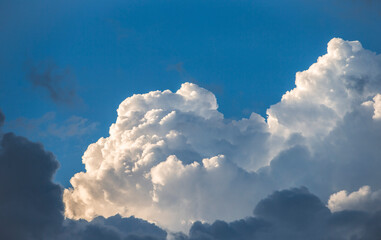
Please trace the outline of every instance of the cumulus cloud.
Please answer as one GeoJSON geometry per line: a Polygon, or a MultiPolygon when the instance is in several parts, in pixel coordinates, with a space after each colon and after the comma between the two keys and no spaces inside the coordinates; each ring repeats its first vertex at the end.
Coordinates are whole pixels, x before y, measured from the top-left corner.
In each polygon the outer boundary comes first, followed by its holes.
{"type": "Polygon", "coordinates": [[[381,56],[364,49],[358,41],[354,41],[350,42],[335,38],[329,42],[326,55],[319,57],[318,61],[311,66],[308,70],[297,73],[295,83],[297,87],[283,95],[281,102],[270,107],[267,112],[268,116],[268,123],[270,128],[273,133],[288,136],[294,133],[298,133],[305,137],[312,138],[321,138],[326,136],[330,131],[334,129],[337,123],[342,120],[346,114],[351,112],[360,104],[374,97],[381,89],[380,79],[381,73],[381,56]]]}
{"type": "Polygon", "coordinates": [[[127,217],[132,215],[149,220],[173,231],[187,230],[195,220],[212,221],[219,219],[230,221],[245,217],[260,200],[275,190],[305,185],[326,202],[330,195],[343,189],[354,191],[367,184],[375,189],[381,189],[379,174],[381,167],[380,157],[381,125],[378,116],[381,88],[381,56],[364,49],[359,42],[335,38],[328,43],[327,54],[323,55],[307,70],[296,74],[295,88],[283,95],[281,101],[268,109],[266,119],[254,113],[249,118],[236,121],[226,119],[218,110],[218,105],[214,94],[192,83],[184,83],[176,93],[168,90],[133,95],[119,105],[117,121],[110,127],[110,136],[90,145],[83,156],[86,172],[77,173],[71,180],[72,188],[66,189],[64,195],[65,213],[68,218],[90,220],[97,216],[111,216],[117,214],[127,217]]]}
{"type": "Polygon", "coordinates": [[[198,219],[212,220],[217,216],[232,219],[246,213],[254,204],[252,196],[254,187],[251,180],[256,176],[241,169],[256,169],[267,162],[265,143],[268,136],[266,124],[263,118],[254,113],[250,118],[239,121],[226,121],[221,113],[216,110],[218,106],[214,94],[192,83],[186,83],[175,93],[168,90],[163,92],[157,91],[128,98],[119,106],[117,122],[110,127],[110,137],[104,138],[89,146],[83,157],[87,173],[77,173],[71,180],[74,189],[66,189],[64,196],[68,217],[90,219],[98,215],[109,216],[119,213],[124,216],[135,215],[142,218],[161,223],[165,226],[173,226],[176,231],[198,219]],[[232,206],[230,211],[220,211],[226,204],[222,201],[220,205],[217,200],[228,197],[233,202],[239,202],[246,207],[232,206]],[[229,194],[233,185],[237,194],[229,194]],[[216,207],[211,209],[208,202],[214,202],[216,207]],[[241,201],[241,194],[245,195],[245,202],[241,201]]]}
{"type": "Polygon", "coordinates": [[[78,96],[76,87],[74,79],[72,75],[68,69],[60,69],[54,62],[48,61],[50,62],[41,62],[36,65],[30,62],[28,67],[29,67],[27,79],[34,85],[32,86],[42,89],[48,93],[51,100],[58,104],[62,104],[70,106],[74,106],[74,104],[82,103],[82,99],[78,96]]]}

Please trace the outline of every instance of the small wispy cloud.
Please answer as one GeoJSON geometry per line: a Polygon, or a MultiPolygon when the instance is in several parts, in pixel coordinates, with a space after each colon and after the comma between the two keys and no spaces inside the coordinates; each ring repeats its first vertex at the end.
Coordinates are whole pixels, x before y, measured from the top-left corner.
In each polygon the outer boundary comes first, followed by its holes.
{"type": "Polygon", "coordinates": [[[63,124],[52,123],[48,126],[47,131],[48,134],[61,138],[80,136],[86,135],[91,133],[92,132],[97,128],[98,124],[98,123],[94,122],[91,122],[87,119],[82,117],[76,116],[72,116],[66,120],[63,124]]]}
{"type": "Polygon", "coordinates": [[[82,136],[87,135],[96,130],[98,123],[96,122],[92,122],[85,118],[78,116],[72,116],[68,118],[62,122],[59,122],[56,117],[56,113],[52,112],[48,112],[39,118],[33,119],[23,118],[19,118],[9,123],[9,127],[10,129],[24,132],[28,135],[37,134],[42,137],[56,137],[61,139],[65,139],[73,137],[78,137],[82,136]]]}
{"type": "Polygon", "coordinates": [[[82,103],[82,99],[78,96],[77,89],[74,76],[72,72],[67,68],[62,69],[57,66],[53,61],[46,61],[36,64],[30,61],[27,64],[28,71],[27,76],[27,80],[32,83],[34,87],[44,90],[48,94],[50,99],[57,104],[61,104],[69,106],[74,106],[82,103]]]}
{"type": "Polygon", "coordinates": [[[185,68],[183,62],[178,62],[174,64],[168,64],[166,70],[169,71],[174,71],[178,73],[179,74],[182,81],[194,83],[207,89],[217,94],[223,94],[224,89],[222,85],[221,84],[213,83],[207,83],[201,82],[193,77],[192,76],[185,68]]]}
{"type": "Polygon", "coordinates": [[[174,71],[178,73],[181,77],[183,81],[184,80],[190,82],[194,82],[195,80],[186,70],[184,67],[184,63],[183,62],[179,62],[177,63],[168,65],[166,70],[169,71],[174,71]]]}

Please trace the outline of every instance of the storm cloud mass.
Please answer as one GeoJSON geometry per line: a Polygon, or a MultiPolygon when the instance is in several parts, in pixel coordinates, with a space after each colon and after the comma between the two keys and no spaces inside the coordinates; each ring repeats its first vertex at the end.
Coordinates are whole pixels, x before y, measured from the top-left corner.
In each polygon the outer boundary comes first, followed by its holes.
{"type": "MultiPolygon", "coordinates": [[[[83,156],[86,171],[75,174],[71,180],[72,188],[64,189],[51,181],[58,166],[53,154],[45,151],[41,145],[10,133],[2,135],[0,155],[1,172],[0,198],[1,202],[0,219],[2,226],[8,226],[1,237],[12,239],[180,239],[186,240],[227,239],[333,239],[381,239],[381,183],[379,173],[381,169],[381,56],[362,48],[359,42],[334,38],[328,44],[328,51],[307,70],[296,74],[295,88],[283,95],[281,101],[268,109],[266,119],[254,112],[248,119],[234,120],[227,119],[219,112],[216,97],[209,91],[191,83],[184,83],[176,93],[168,90],[133,95],[119,105],[117,121],[110,127],[110,136],[90,145],[83,156]]],[[[0,111],[0,125],[5,119],[0,111]]]]}

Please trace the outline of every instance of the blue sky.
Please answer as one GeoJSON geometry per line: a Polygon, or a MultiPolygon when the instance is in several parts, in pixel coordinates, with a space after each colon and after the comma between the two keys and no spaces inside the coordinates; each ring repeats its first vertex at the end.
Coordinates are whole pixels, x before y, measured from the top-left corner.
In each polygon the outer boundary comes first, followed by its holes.
{"type": "Polygon", "coordinates": [[[5,127],[42,143],[57,156],[61,166],[55,180],[67,187],[73,174],[82,170],[81,157],[88,145],[103,136],[107,136],[109,126],[116,120],[116,108],[126,98],[136,93],[169,89],[175,92],[183,82],[192,81],[216,94],[220,110],[226,118],[237,119],[249,116],[252,111],[265,116],[267,107],[278,102],[283,94],[294,87],[295,73],[308,68],[318,57],[326,52],[327,42],[335,36],[348,40],[360,40],[364,47],[376,52],[381,53],[381,11],[380,2],[359,0],[345,1],[223,1],[217,1],[9,1],[0,1],[0,107],[8,118],[5,127]],[[63,99],[53,99],[45,87],[33,86],[31,75],[43,73],[50,68],[55,79],[61,77],[63,99]],[[74,127],[81,127],[82,131],[74,127]]]}

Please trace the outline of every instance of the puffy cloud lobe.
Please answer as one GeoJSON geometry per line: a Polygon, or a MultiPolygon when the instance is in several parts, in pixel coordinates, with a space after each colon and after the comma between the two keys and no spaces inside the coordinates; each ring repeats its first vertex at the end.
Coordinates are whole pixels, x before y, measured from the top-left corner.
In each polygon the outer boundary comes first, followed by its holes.
{"type": "Polygon", "coordinates": [[[348,194],[348,192],[344,190],[338,192],[331,195],[328,202],[328,206],[331,211],[334,212],[346,210],[355,210],[372,212],[376,211],[381,210],[381,190],[376,191],[372,192],[370,186],[363,186],[357,191],[348,194]]]}
{"type": "Polygon", "coordinates": [[[306,137],[323,137],[327,135],[345,115],[353,110],[356,106],[373,97],[381,90],[380,78],[381,74],[381,56],[362,48],[361,44],[357,41],[345,41],[341,39],[335,38],[328,43],[328,53],[320,58],[307,70],[296,74],[295,88],[283,95],[281,102],[271,107],[267,112],[269,125],[274,133],[288,136],[293,133],[299,133],[306,137]]]}
{"type": "MultiPolygon", "coordinates": [[[[248,173],[239,168],[233,164],[229,163],[223,155],[220,155],[215,157],[203,159],[201,164],[196,162],[184,166],[182,162],[172,155],[165,161],[152,168],[151,173],[152,181],[154,185],[153,196],[153,200],[159,209],[178,209],[174,212],[168,211],[166,217],[173,219],[180,217],[183,221],[182,226],[185,222],[187,217],[191,216],[191,222],[196,220],[213,221],[218,211],[225,209],[218,215],[225,219],[232,219],[247,215],[246,209],[251,209],[255,203],[256,175],[248,173]],[[226,202],[237,202],[241,199],[245,199],[245,201],[241,201],[242,205],[231,204],[227,209],[226,202]],[[189,209],[194,209],[194,213],[190,215],[189,209]],[[200,205],[200,203],[212,203],[209,205],[200,205]],[[175,193],[172,189],[176,189],[175,193]],[[223,201],[220,197],[224,197],[223,201]]],[[[177,227],[181,228],[181,224],[177,227]]]]}
{"type": "Polygon", "coordinates": [[[354,191],[364,185],[368,185],[375,189],[381,189],[378,172],[381,168],[381,162],[379,158],[381,152],[377,143],[381,141],[381,126],[379,121],[374,118],[375,108],[381,85],[381,60],[380,56],[363,49],[358,42],[349,42],[338,39],[332,39],[328,45],[328,54],[321,57],[308,70],[297,74],[296,88],[284,95],[281,102],[273,106],[268,110],[269,116],[267,122],[272,133],[271,138],[277,140],[276,145],[280,151],[271,161],[269,166],[262,168],[259,172],[265,183],[275,190],[295,186],[305,185],[321,198],[326,200],[332,193],[345,189],[349,191],[354,191]],[[312,109],[323,108],[332,113],[327,115],[312,109]]]}
{"type": "Polygon", "coordinates": [[[381,141],[381,123],[378,119],[379,97],[381,90],[381,56],[364,49],[358,41],[351,42],[333,38],[328,44],[328,52],[307,70],[297,74],[295,88],[284,95],[279,103],[269,108],[267,121],[254,113],[247,119],[236,121],[225,119],[218,109],[216,98],[212,93],[191,83],[186,83],[175,93],[168,90],[133,95],[119,105],[117,121],[110,127],[110,135],[89,146],[83,157],[86,171],[77,174],[71,179],[72,189],[66,189],[64,195],[67,217],[76,219],[80,218],[91,219],[99,215],[108,217],[118,213],[124,216],[134,215],[155,222],[172,230],[186,230],[194,220],[212,221],[216,219],[231,220],[245,217],[252,207],[268,194],[275,190],[303,185],[309,188],[321,198],[327,200],[332,193],[345,189],[352,192],[365,185],[380,190],[379,172],[381,168],[380,149],[376,143],[381,141]],[[232,211],[226,209],[227,204],[232,211]]]}
{"type": "Polygon", "coordinates": [[[374,112],[373,119],[380,120],[381,118],[381,94],[377,94],[373,99],[374,101],[373,106],[374,108],[374,112]]]}
{"type": "Polygon", "coordinates": [[[350,211],[337,212],[332,214],[316,196],[310,193],[307,189],[302,187],[288,190],[278,191],[259,202],[254,211],[255,217],[250,217],[232,222],[217,221],[212,224],[197,222],[193,225],[189,233],[189,239],[185,236],[178,236],[177,239],[202,240],[247,240],[251,239],[266,240],[273,240],[280,239],[284,240],[325,239],[345,240],[354,239],[378,239],[381,233],[381,212],[377,212],[373,214],[364,212],[350,211]]]}

